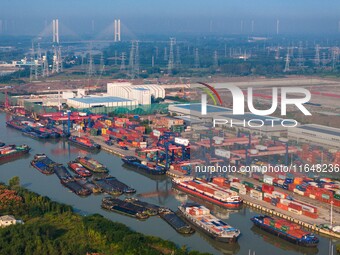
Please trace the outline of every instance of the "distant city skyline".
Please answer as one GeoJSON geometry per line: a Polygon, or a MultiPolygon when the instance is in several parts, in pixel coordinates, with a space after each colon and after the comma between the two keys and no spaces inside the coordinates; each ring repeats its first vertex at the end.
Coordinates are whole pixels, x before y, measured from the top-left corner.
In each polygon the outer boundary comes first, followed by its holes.
{"type": "Polygon", "coordinates": [[[301,0],[297,1],[289,0],[246,0],[242,1],[232,0],[214,0],[210,1],[196,0],[187,0],[183,1],[175,0],[170,1],[150,0],[105,0],[98,1],[90,0],[75,0],[71,1],[61,0],[57,1],[47,0],[5,0],[0,3],[0,19],[2,24],[0,32],[17,35],[36,35],[44,31],[46,25],[50,24],[52,20],[58,18],[60,22],[61,36],[69,34],[100,34],[109,28],[114,19],[120,19],[122,23],[122,30],[132,35],[149,34],[206,34],[210,33],[219,34],[277,34],[277,20],[279,20],[279,34],[329,34],[339,32],[340,8],[340,2],[336,0],[301,0]]]}

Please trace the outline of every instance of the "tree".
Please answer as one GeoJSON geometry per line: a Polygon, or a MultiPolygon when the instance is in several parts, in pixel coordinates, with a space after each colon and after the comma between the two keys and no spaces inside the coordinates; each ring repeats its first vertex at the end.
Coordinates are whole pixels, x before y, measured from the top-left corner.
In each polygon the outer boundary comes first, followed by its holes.
{"type": "Polygon", "coordinates": [[[9,185],[11,188],[20,186],[20,178],[17,176],[12,177],[9,181],[9,185]]]}

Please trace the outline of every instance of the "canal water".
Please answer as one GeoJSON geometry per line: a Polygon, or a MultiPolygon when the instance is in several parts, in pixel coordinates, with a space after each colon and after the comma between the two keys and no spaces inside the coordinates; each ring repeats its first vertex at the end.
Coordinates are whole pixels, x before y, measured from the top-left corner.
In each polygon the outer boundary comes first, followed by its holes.
{"type": "Polygon", "coordinates": [[[172,241],[180,246],[185,245],[190,249],[194,249],[203,252],[209,252],[213,254],[238,254],[242,255],[255,254],[259,255],[270,254],[318,254],[322,255],[329,254],[330,247],[334,244],[334,250],[336,242],[324,237],[320,237],[320,243],[317,249],[303,248],[289,243],[266,233],[254,227],[249,219],[258,213],[246,208],[239,211],[230,211],[211,205],[206,205],[219,217],[224,219],[233,226],[241,230],[242,234],[237,245],[230,245],[217,242],[198,231],[193,236],[183,236],[178,233],[159,217],[151,217],[145,221],[141,221],[112,212],[104,211],[100,206],[103,195],[92,195],[86,198],[80,198],[61,185],[56,175],[46,176],[30,166],[30,161],[36,153],[44,153],[57,162],[65,164],[79,156],[88,155],[105,164],[109,168],[110,174],[137,190],[136,196],[142,200],[162,206],[168,207],[174,210],[183,202],[188,200],[201,201],[172,189],[170,178],[165,176],[155,177],[141,174],[123,166],[120,158],[102,151],[96,154],[89,153],[75,147],[62,140],[56,141],[39,141],[23,136],[20,132],[5,125],[6,117],[5,113],[0,113],[0,140],[8,144],[28,144],[32,149],[29,155],[20,159],[0,165],[0,182],[6,182],[14,176],[20,176],[21,184],[28,189],[48,197],[56,201],[71,205],[80,213],[85,215],[98,213],[113,221],[121,222],[136,231],[149,235],[157,236],[172,241]]]}

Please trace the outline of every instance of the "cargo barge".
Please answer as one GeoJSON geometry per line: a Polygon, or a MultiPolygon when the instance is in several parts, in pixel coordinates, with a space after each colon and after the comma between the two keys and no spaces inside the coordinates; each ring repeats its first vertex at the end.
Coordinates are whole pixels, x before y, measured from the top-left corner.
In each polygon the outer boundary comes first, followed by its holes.
{"type": "Polygon", "coordinates": [[[60,180],[72,179],[72,176],[66,168],[61,164],[56,164],[55,166],[54,164],[53,170],[54,168],[54,172],[60,180]]]}
{"type": "Polygon", "coordinates": [[[122,158],[122,161],[127,165],[128,165],[137,170],[142,171],[148,174],[157,175],[162,175],[166,174],[166,169],[163,167],[158,165],[152,166],[150,166],[143,162],[137,158],[133,156],[126,156],[122,158]]]}
{"type": "Polygon", "coordinates": [[[60,178],[60,181],[62,185],[70,190],[74,193],[79,196],[88,196],[92,193],[90,189],[84,187],[74,179],[72,178],[60,178]]]}
{"type": "Polygon", "coordinates": [[[188,221],[201,230],[206,234],[217,241],[227,243],[236,243],[241,233],[240,230],[237,229],[224,222],[211,214],[209,209],[201,205],[193,203],[188,203],[178,207],[179,211],[179,215],[183,217],[188,221]]]}
{"type": "Polygon", "coordinates": [[[94,142],[90,139],[86,137],[70,136],[68,139],[69,142],[84,149],[90,150],[91,151],[95,151],[100,150],[101,146],[98,144],[94,142]]]}
{"type": "Polygon", "coordinates": [[[103,190],[92,182],[93,181],[88,180],[85,178],[78,175],[77,174],[74,178],[81,186],[90,190],[91,190],[92,193],[102,193],[103,191],[103,190]]]}
{"type": "Polygon", "coordinates": [[[195,196],[199,197],[205,200],[226,208],[234,209],[238,209],[242,206],[243,202],[240,196],[238,196],[237,192],[221,187],[213,183],[208,182],[190,177],[183,178],[172,178],[173,187],[195,196]]]}
{"type": "Polygon", "coordinates": [[[20,131],[23,131],[27,126],[23,124],[19,121],[11,120],[12,121],[7,121],[6,124],[6,126],[13,128],[20,131]]]}
{"type": "Polygon", "coordinates": [[[99,178],[94,178],[93,180],[95,184],[101,188],[106,192],[113,195],[120,195],[124,193],[127,194],[131,194],[136,192],[136,190],[123,183],[116,178],[111,176],[105,176],[107,177],[99,178]]]}
{"type": "Polygon", "coordinates": [[[151,216],[153,216],[157,215],[164,210],[166,209],[159,206],[145,202],[135,198],[126,198],[124,201],[131,203],[138,206],[143,207],[146,209],[146,213],[151,216]]]}
{"type": "Polygon", "coordinates": [[[195,230],[179,217],[176,213],[169,209],[167,209],[159,213],[160,217],[165,221],[178,232],[178,233],[187,235],[192,234],[196,231],[195,230]]]}
{"type": "Polygon", "coordinates": [[[31,165],[35,168],[42,173],[46,175],[50,175],[54,173],[54,167],[57,163],[52,160],[44,154],[36,154],[31,162],[31,165]]]}
{"type": "Polygon", "coordinates": [[[82,166],[91,171],[95,173],[107,173],[108,171],[107,167],[100,163],[96,160],[92,158],[86,157],[78,157],[75,161],[76,163],[80,163],[82,166]]]}
{"type": "Polygon", "coordinates": [[[60,134],[56,132],[51,129],[44,127],[39,127],[35,128],[35,131],[39,133],[39,132],[48,134],[49,136],[49,138],[55,139],[60,138],[60,134]]]}
{"type": "Polygon", "coordinates": [[[22,131],[22,135],[27,136],[34,139],[48,139],[50,137],[49,134],[45,133],[41,133],[33,131],[30,129],[25,129],[22,131]]]}
{"type": "Polygon", "coordinates": [[[319,239],[313,234],[309,232],[305,231],[298,225],[282,219],[276,219],[269,216],[263,215],[265,216],[256,216],[250,219],[254,224],[254,225],[262,229],[267,232],[279,237],[292,243],[298,245],[306,247],[315,247],[319,244],[319,239]]]}
{"type": "Polygon", "coordinates": [[[92,176],[92,173],[84,167],[79,163],[73,161],[69,161],[71,162],[68,162],[68,167],[74,172],[78,175],[82,177],[88,177],[92,176]]]}
{"type": "Polygon", "coordinates": [[[143,207],[138,206],[128,202],[115,198],[110,197],[106,197],[102,199],[102,208],[112,211],[116,212],[133,217],[137,218],[138,219],[146,219],[150,216],[146,213],[146,209],[143,207]]]}
{"type": "MultiPolygon", "coordinates": [[[[2,146],[0,149],[0,164],[4,162],[9,160],[18,158],[25,154],[29,153],[30,149],[31,149],[29,146],[25,145],[15,146],[17,145],[8,145],[6,146],[2,146]]],[[[3,145],[5,145],[4,143],[3,145]]]]}

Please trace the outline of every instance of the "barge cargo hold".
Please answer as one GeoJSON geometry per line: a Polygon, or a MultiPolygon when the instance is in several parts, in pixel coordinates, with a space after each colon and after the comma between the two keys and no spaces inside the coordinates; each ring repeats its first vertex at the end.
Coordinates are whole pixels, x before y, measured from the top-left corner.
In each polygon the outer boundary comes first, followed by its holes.
{"type": "Polygon", "coordinates": [[[78,157],[79,158],[75,159],[75,162],[79,163],[84,167],[89,170],[95,173],[107,173],[108,171],[108,169],[104,165],[100,163],[96,160],[92,158],[86,157],[78,157]]]}
{"type": "Polygon", "coordinates": [[[224,188],[222,188],[215,184],[201,180],[195,179],[191,177],[187,177],[183,178],[174,178],[172,181],[173,187],[195,196],[199,197],[205,200],[223,207],[233,209],[238,209],[243,205],[243,201],[239,195],[234,191],[224,188]]]}
{"type": "Polygon", "coordinates": [[[256,216],[251,219],[255,226],[259,227],[267,232],[279,237],[292,243],[295,244],[306,247],[315,247],[319,244],[319,239],[311,233],[303,230],[299,225],[290,222],[286,220],[280,219],[276,219],[265,215],[263,216],[256,216]]]}
{"type": "Polygon", "coordinates": [[[78,175],[84,177],[88,177],[92,176],[92,173],[84,167],[79,163],[73,161],[69,161],[71,162],[68,162],[68,167],[74,172],[78,175]]]}
{"type": "Polygon", "coordinates": [[[83,177],[79,176],[76,175],[74,178],[81,186],[90,190],[91,190],[92,193],[101,193],[104,191],[101,188],[96,185],[91,181],[83,177]]]}
{"type": "Polygon", "coordinates": [[[31,162],[31,165],[35,168],[42,173],[46,175],[50,175],[54,173],[54,167],[57,163],[52,160],[44,154],[36,154],[31,162]]]}
{"type": "Polygon", "coordinates": [[[217,241],[227,243],[235,243],[241,234],[240,230],[237,229],[224,222],[211,214],[209,209],[201,205],[196,204],[192,203],[188,203],[178,207],[179,211],[179,215],[185,218],[189,222],[203,231],[203,232],[217,241]]]}
{"type": "Polygon", "coordinates": [[[169,209],[167,209],[159,213],[160,217],[165,221],[179,233],[181,234],[188,235],[192,234],[196,231],[195,230],[179,217],[176,213],[169,209]]]}
{"type": "Polygon", "coordinates": [[[61,184],[73,192],[77,195],[80,196],[88,196],[92,193],[91,190],[84,187],[74,179],[72,178],[61,178],[60,180],[61,184]]]}
{"type": "Polygon", "coordinates": [[[150,216],[146,213],[146,208],[135,205],[129,202],[128,202],[115,198],[110,197],[106,197],[102,199],[102,208],[119,213],[140,219],[146,219],[150,216]]]}
{"type": "Polygon", "coordinates": [[[92,151],[96,151],[100,150],[101,146],[98,144],[94,142],[90,139],[85,137],[71,136],[68,138],[68,142],[69,142],[75,145],[88,150],[92,151]]]}
{"type": "Polygon", "coordinates": [[[165,209],[159,206],[142,201],[139,200],[135,198],[126,198],[124,201],[134,204],[138,206],[143,207],[146,209],[146,213],[150,215],[150,216],[154,216],[157,215],[165,209]]]}
{"type": "Polygon", "coordinates": [[[32,131],[25,131],[25,129],[22,133],[22,135],[27,136],[34,139],[45,139],[49,138],[49,134],[45,133],[39,133],[32,131]]]}
{"type": "Polygon", "coordinates": [[[137,191],[136,190],[123,183],[116,178],[111,176],[105,176],[107,177],[99,178],[94,178],[93,180],[95,184],[101,188],[106,192],[113,195],[120,195],[124,193],[127,194],[135,193],[137,191]]]}
{"type": "Polygon", "coordinates": [[[9,160],[21,157],[23,155],[29,153],[30,149],[31,149],[29,146],[25,145],[15,146],[17,145],[8,145],[6,146],[2,146],[0,149],[0,164],[8,160],[9,160]]]}
{"type": "Polygon", "coordinates": [[[66,167],[61,164],[56,164],[55,166],[54,164],[53,170],[54,168],[54,172],[60,180],[71,179],[72,179],[72,175],[70,174],[66,168],[66,167]]]}
{"type": "Polygon", "coordinates": [[[144,172],[148,174],[157,175],[162,175],[166,174],[166,170],[164,167],[156,165],[157,166],[149,166],[146,164],[145,164],[137,158],[133,156],[126,156],[122,158],[122,160],[126,165],[130,166],[134,169],[144,172]]]}

